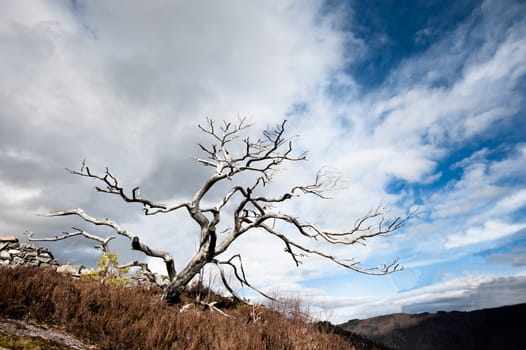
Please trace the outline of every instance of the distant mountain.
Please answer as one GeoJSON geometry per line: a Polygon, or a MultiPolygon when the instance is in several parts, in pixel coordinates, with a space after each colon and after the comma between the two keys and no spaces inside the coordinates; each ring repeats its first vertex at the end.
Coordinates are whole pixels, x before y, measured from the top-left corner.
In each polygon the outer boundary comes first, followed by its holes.
{"type": "Polygon", "coordinates": [[[344,329],[361,335],[373,341],[395,349],[408,350],[415,349],[422,350],[461,349],[465,350],[476,349],[526,349],[526,303],[518,305],[464,312],[455,311],[451,312],[425,313],[413,315],[401,313],[381,316],[363,320],[351,320],[338,326],[344,329]]]}

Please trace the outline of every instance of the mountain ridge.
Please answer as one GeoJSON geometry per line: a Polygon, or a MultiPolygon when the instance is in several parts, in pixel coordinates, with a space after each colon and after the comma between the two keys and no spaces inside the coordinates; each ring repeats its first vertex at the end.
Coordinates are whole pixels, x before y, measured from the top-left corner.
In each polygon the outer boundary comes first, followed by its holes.
{"type": "Polygon", "coordinates": [[[423,350],[456,349],[524,349],[525,338],[523,333],[526,328],[526,303],[514,305],[470,311],[458,311],[412,314],[399,313],[374,317],[362,320],[353,319],[338,326],[344,329],[353,332],[392,348],[408,350],[414,349],[423,350]]]}

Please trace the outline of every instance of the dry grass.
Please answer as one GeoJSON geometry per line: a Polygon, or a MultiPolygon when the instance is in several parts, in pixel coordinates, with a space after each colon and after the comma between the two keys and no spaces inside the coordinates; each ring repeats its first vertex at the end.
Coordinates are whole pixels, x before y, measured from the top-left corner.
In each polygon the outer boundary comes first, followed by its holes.
{"type": "Polygon", "coordinates": [[[353,349],[350,345],[337,335],[322,332],[313,324],[306,323],[302,319],[286,317],[275,311],[261,306],[256,307],[231,304],[227,313],[232,317],[226,317],[212,310],[192,309],[181,312],[178,307],[168,305],[160,300],[159,292],[137,287],[129,288],[75,280],[54,271],[28,267],[10,268],[0,268],[0,316],[22,319],[28,319],[62,328],[73,335],[102,349],[285,349],[353,349]]]}

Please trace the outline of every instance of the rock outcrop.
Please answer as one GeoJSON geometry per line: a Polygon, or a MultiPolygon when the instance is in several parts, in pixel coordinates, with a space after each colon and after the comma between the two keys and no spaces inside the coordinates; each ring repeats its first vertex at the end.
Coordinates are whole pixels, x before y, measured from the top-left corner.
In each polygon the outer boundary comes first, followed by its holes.
{"type": "Polygon", "coordinates": [[[58,266],[59,264],[54,258],[52,254],[48,249],[28,243],[20,243],[15,237],[9,236],[0,237],[0,266],[11,265],[17,266],[20,265],[24,265],[46,267],[58,266]]]}
{"type": "MultiPolygon", "coordinates": [[[[88,274],[94,270],[87,269],[82,265],[73,265],[69,263],[61,264],[55,260],[51,252],[46,248],[38,246],[34,244],[26,243],[20,243],[16,237],[10,236],[0,236],[0,266],[27,266],[50,267],[54,268],[59,272],[72,275],[74,277],[78,278],[83,274],[88,274]]],[[[141,270],[139,270],[134,274],[127,276],[130,280],[130,285],[139,285],[150,286],[155,285],[162,288],[169,284],[169,280],[167,276],[162,275],[141,270]]]]}

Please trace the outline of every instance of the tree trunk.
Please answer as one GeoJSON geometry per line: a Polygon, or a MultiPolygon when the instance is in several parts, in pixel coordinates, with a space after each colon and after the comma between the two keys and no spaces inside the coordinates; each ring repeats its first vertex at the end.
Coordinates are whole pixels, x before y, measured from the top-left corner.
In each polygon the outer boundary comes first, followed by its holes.
{"type": "Polygon", "coordinates": [[[198,255],[188,264],[184,270],[180,272],[177,276],[165,289],[163,295],[163,299],[170,303],[174,304],[178,304],[181,302],[180,298],[186,287],[190,282],[202,269],[209,261],[207,261],[207,256],[204,251],[200,251],[198,255]]]}
{"type": "Polygon", "coordinates": [[[192,279],[202,270],[205,265],[213,260],[215,255],[216,237],[214,226],[210,226],[204,229],[207,234],[205,240],[197,253],[191,261],[187,265],[165,289],[163,295],[163,299],[169,303],[178,304],[181,302],[180,297],[192,279]]]}

